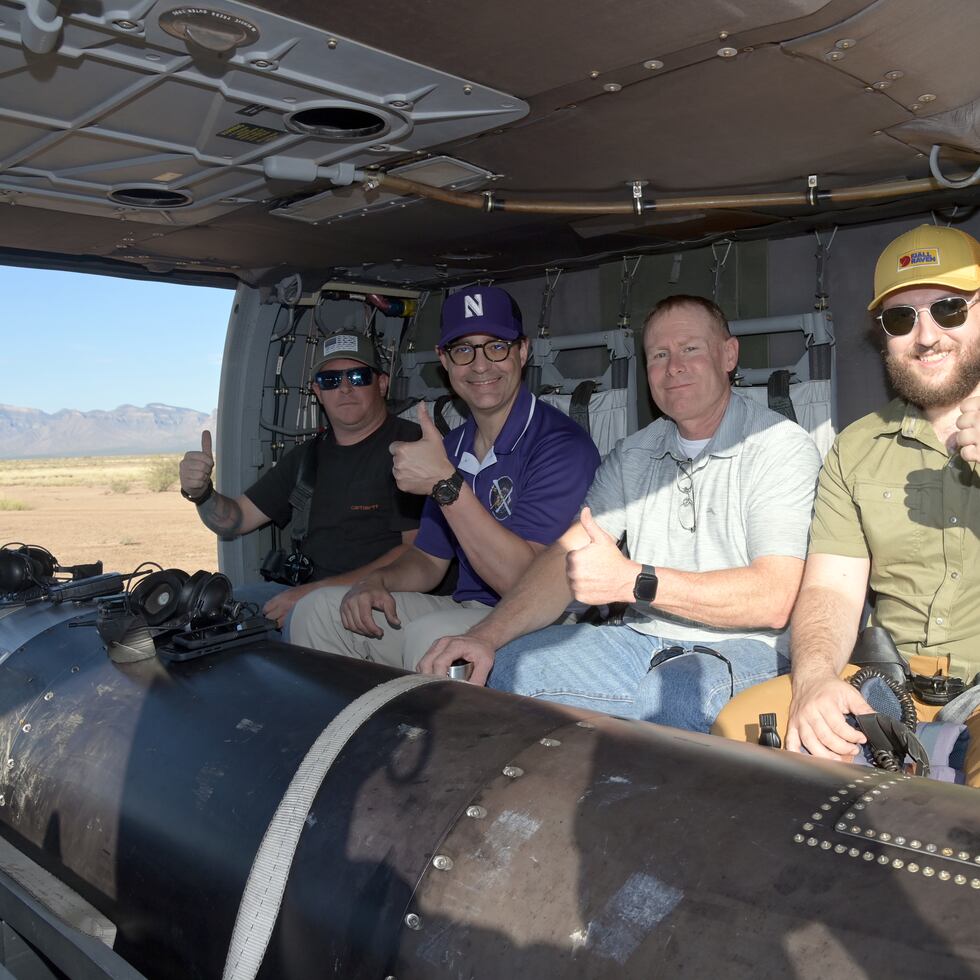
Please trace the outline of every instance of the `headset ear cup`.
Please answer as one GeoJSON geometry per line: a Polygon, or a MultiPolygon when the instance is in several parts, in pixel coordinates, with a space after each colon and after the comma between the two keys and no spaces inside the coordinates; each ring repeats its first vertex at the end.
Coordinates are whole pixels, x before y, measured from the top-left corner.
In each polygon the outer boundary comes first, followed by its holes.
{"type": "Polygon", "coordinates": [[[232,598],[232,586],[230,581],[224,574],[216,573],[211,575],[200,583],[190,611],[192,621],[212,621],[225,618],[225,611],[232,598]]]}
{"type": "Polygon", "coordinates": [[[131,592],[129,598],[129,610],[134,614],[143,616],[149,626],[158,626],[172,618],[179,612],[183,587],[188,577],[186,573],[179,569],[167,569],[152,574],[143,579],[131,592]]]}
{"type": "Polygon", "coordinates": [[[191,616],[194,604],[196,603],[201,583],[210,577],[210,573],[203,570],[199,570],[188,577],[181,588],[178,613],[183,616],[191,616]]]}
{"type": "Polygon", "coordinates": [[[34,546],[25,546],[22,551],[27,557],[31,564],[33,573],[36,580],[48,580],[54,577],[55,570],[58,565],[57,559],[45,548],[34,546]]]}
{"type": "Polygon", "coordinates": [[[0,549],[0,593],[14,594],[28,590],[33,586],[42,586],[52,581],[57,562],[53,555],[39,547],[23,545],[15,548],[7,547],[0,549]]]}

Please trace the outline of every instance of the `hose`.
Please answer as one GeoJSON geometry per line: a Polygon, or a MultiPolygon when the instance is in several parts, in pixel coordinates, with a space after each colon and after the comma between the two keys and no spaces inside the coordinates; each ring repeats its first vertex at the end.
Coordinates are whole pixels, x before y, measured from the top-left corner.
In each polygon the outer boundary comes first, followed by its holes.
{"type": "MultiPolygon", "coordinates": [[[[643,212],[673,213],[700,210],[814,206],[818,203],[850,203],[908,196],[938,190],[942,184],[939,178],[923,178],[909,181],[898,181],[855,187],[820,190],[815,194],[809,189],[798,192],[693,196],[643,201],[643,212]]],[[[632,199],[621,203],[611,202],[555,200],[505,200],[492,191],[476,193],[447,190],[389,174],[371,173],[368,178],[371,183],[396,194],[417,196],[457,206],[490,212],[538,214],[613,214],[636,215],[636,207],[632,199]]]]}

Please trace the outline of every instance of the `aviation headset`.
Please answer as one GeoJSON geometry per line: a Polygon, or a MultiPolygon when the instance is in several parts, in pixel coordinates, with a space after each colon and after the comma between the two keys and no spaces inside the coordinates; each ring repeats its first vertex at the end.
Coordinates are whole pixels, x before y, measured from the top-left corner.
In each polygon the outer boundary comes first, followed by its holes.
{"type": "Polygon", "coordinates": [[[148,626],[155,627],[175,619],[187,619],[191,625],[203,625],[240,615],[242,604],[232,600],[232,584],[226,575],[201,570],[191,575],[179,569],[173,568],[152,573],[134,587],[128,598],[129,611],[135,615],[142,615],[148,626]]]}
{"type": "Polygon", "coordinates": [[[53,582],[55,570],[60,568],[56,558],[44,547],[13,543],[0,547],[0,595],[22,593],[33,587],[43,587],[53,582]]]}

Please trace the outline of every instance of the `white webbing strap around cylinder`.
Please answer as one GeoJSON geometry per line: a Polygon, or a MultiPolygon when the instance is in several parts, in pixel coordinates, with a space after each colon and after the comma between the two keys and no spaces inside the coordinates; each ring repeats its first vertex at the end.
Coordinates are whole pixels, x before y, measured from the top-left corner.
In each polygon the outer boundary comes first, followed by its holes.
{"type": "Polygon", "coordinates": [[[398,677],[366,692],[341,711],[317,738],[297,769],[261,841],[244,890],[236,920],[223,973],[223,980],[255,980],[277,920],[286,884],[302,830],[317,792],[339,753],[358,729],[389,702],[415,688],[433,682],[445,682],[446,678],[417,674],[398,677]]]}

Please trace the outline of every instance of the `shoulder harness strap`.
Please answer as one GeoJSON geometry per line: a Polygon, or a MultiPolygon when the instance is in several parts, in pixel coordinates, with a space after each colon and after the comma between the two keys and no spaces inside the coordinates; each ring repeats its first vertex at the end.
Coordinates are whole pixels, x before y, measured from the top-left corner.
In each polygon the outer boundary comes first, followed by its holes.
{"type": "Polygon", "coordinates": [[[289,503],[294,511],[291,529],[292,550],[298,552],[308,532],[312,502],[316,478],[318,446],[325,433],[322,432],[307,442],[300,464],[295,485],[289,497],[289,503]]]}

